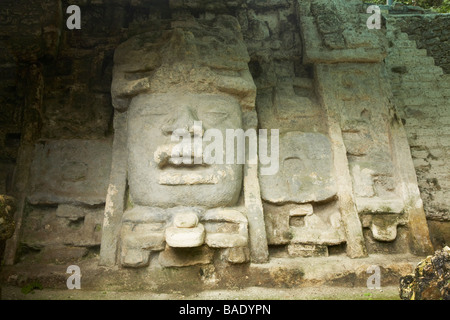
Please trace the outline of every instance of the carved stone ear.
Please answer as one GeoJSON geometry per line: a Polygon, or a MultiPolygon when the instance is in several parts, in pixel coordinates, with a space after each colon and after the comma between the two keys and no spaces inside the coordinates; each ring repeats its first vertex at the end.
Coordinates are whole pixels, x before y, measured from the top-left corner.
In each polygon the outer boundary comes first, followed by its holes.
{"type": "Polygon", "coordinates": [[[120,112],[124,112],[127,111],[131,102],[131,99],[125,99],[119,98],[115,97],[117,98],[113,98],[113,107],[120,112]]]}

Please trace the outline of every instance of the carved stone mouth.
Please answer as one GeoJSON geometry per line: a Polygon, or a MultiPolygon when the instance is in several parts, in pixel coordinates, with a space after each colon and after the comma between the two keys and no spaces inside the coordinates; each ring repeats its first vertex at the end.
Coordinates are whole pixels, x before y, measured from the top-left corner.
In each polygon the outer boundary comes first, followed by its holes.
{"type": "Polygon", "coordinates": [[[204,162],[203,155],[203,150],[201,150],[201,157],[196,158],[193,150],[190,159],[192,163],[185,163],[178,159],[172,159],[172,150],[178,145],[170,144],[169,145],[165,145],[158,147],[154,154],[154,160],[160,169],[163,169],[168,167],[179,168],[188,167],[186,168],[201,167],[208,167],[209,165],[204,162]],[[200,162],[202,163],[195,163],[200,162]]]}
{"type": "Polygon", "coordinates": [[[159,184],[169,186],[192,185],[215,185],[220,183],[225,177],[227,175],[225,171],[221,170],[213,173],[205,173],[207,172],[200,173],[190,172],[192,173],[169,172],[162,172],[159,177],[159,184]]]}

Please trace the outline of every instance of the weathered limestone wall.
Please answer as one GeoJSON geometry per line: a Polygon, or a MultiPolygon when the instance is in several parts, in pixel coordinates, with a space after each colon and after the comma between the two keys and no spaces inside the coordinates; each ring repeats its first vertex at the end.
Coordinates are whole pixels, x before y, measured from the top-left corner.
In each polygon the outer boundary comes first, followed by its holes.
{"type": "MultiPolygon", "coordinates": [[[[361,4],[355,0],[330,6],[327,1],[273,0],[199,1],[94,1],[44,0],[45,7],[33,1],[26,8],[8,0],[3,4],[8,10],[0,35],[8,50],[0,56],[0,125],[0,193],[18,193],[21,233],[10,242],[9,252],[18,252],[16,260],[27,256],[38,262],[73,262],[99,253],[105,205],[111,200],[107,191],[124,201],[127,190],[125,169],[121,164],[127,148],[123,125],[127,119],[112,108],[111,91],[115,51],[121,43],[144,32],[167,30],[175,20],[194,19],[213,21],[219,14],[229,14],[237,19],[250,60],[248,66],[257,89],[256,108],[260,128],[281,130],[281,142],[289,152],[282,153],[284,169],[273,180],[258,177],[254,169],[246,185],[261,186],[262,204],[271,255],[277,257],[324,256],[347,253],[349,257],[362,257],[369,253],[426,253],[429,249],[421,202],[407,203],[418,196],[413,167],[402,125],[396,122],[392,106],[388,100],[389,90],[382,62],[387,53],[382,33],[369,33],[365,24],[367,17],[361,4]],[[82,13],[82,30],[66,30],[60,12],[70,4],[80,5],[82,13]],[[48,12],[39,24],[22,24],[21,12],[42,12],[46,7],[48,12]],[[123,188],[116,190],[108,184],[115,180],[118,171],[123,188]],[[308,187],[300,193],[295,190],[306,182],[308,187]],[[17,171],[14,179],[13,170],[15,162],[17,171]],[[44,31],[36,36],[35,29],[44,31]]],[[[449,139],[444,135],[449,117],[446,106],[448,77],[434,78],[441,71],[431,68],[429,92],[441,99],[418,110],[396,104],[399,115],[404,120],[429,221],[448,221],[448,173],[449,139]],[[440,121],[446,126],[436,129],[432,126],[440,121]]],[[[230,261],[249,261],[248,252],[231,253],[227,252],[230,261]]],[[[393,65],[390,78],[393,84],[398,74],[407,64],[393,65]]],[[[403,86],[395,97],[412,94],[414,90],[403,86]]],[[[423,50],[413,64],[421,64],[429,58],[423,50]]],[[[445,67],[444,48],[436,51],[445,67]]],[[[423,79],[418,76],[410,82],[420,85],[423,79]]],[[[261,252],[258,259],[265,262],[267,253],[261,252]]],[[[6,263],[14,263],[14,255],[9,255],[6,263]]],[[[123,211],[128,202],[113,210],[123,211]]],[[[165,256],[172,266],[178,263],[165,256]]],[[[406,39],[392,39],[397,44],[406,39]]],[[[30,13],[29,22],[37,19],[30,13]]],[[[257,127],[254,121],[246,127],[257,127]]]]}
{"type": "Polygon", "coordinates": [[[91,36],[80,38],[81,33],[70,32],[62,26],[63,10],[69,4],[59,1],[47,0],[22,3],[11,1],[2,2],[2,27],[0,33],[2,44],[2,87],[0,155],[0,193],[13,194],[18,198],[17,234],[7,243],[7,252],[19,251],[17,256],[10,254],[5,256],[5,261],[10,264],[25,254],[46,251],[52,261],[77,258],[89,252],[88,248],[98,248],[108,176],[111,150],[110,141],[112,112],[110,89],[111,68],[108,69],[108,58],[112,62],[112,54],[107,55],[108,43],[114,47],[120,39],[111,36],[110,26],[92,25],[95,19],[109,15],[97,7],[85,7],[84,31],[91,36]],[[91,157],[94,151],[96,159],[91,157]]]}
{"type": "Polygon", "coordinates": [[[20,96],[17,80],[19,76],[17,67],[13,57],[8,52],[5,46],[1,46],[0,49],[0,194],[6,194],[11,187],[11,180],[15,162],[20,142],[21,130],[21,125],[23,100],[20,96]]]}
{"type": "MultiPolygon", "coordinates": [[[[449,177],[450,167],[448,160],[450,153],[450,107],[450,78],[428,53],[426,49],[420,49],[413,39],[397,27],[399,22],[404,20],[391,15],[388,19],[388,38],[391,44],[386,62],[386,68],[389,74],[397,113],[404,123],[409,142],[420,189],[434,245],[438,248],[445,246],[445,239],[450,235],[450,217],[449,212],[450,202],[448,197],[450,176],[449,177]]],[[[420,21],[426,21],[426,18],[415,17],[420,21]]],[[[450,22],[447,16],[442,16],[445,21],[450,22]]],[[[426,28],[433,30],[434,23],[426,28]]],[[[445,55],[446,60],[448,57],[448,49],[445,55]]],[[[449,31],[448,24],[444,32],[449,31]]],[[[444,56],[444,50],[440,53],[444,56]]]]}
{"type": "Polygon", "coordinates": [[[440,66],[446,74],[450,74],[450,14],[441,14],[437,15],[433,14],[427,14],[423,15],[391,15],[389,21],[398,29],[408,34],[410,40],[415,40],[417,44],[418,49],[426,49],[429,56],[433,57],[437,66],[440,66]]]}

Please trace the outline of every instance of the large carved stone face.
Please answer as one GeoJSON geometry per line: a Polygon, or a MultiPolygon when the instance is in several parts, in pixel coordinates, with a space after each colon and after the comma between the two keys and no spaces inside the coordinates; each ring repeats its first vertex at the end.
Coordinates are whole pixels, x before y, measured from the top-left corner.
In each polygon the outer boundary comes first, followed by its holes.
{"type": "MultiPolygon", "coordinates": [[[[242,178],[242,165],[233,164],[191,165],[178,165],[167,161],[173,147],[178,142],[172,142],[172,135],[175,130],[184,129],[192,132],[192,140],[194,135],[193,127],[195,121],[202,121],[203,131],[211,129],[220,130],[224,139],[226,135],[226,129],[238,129],[242,127],[241,107],[237,100],[231,96],[219,94],[165,94],[141,94],[133,98],[129,109],[128,122],[129,176],[130,194],[134,203],[138,205],[162,207],[189,206],[217,207],[234,205],[237,201],[241,190],[242,178]]],[[[223,144],[224,154],[226,145],[225,139],[223,144]]],[[[204,148],[209,142],[203,142],[204,148]]]]}

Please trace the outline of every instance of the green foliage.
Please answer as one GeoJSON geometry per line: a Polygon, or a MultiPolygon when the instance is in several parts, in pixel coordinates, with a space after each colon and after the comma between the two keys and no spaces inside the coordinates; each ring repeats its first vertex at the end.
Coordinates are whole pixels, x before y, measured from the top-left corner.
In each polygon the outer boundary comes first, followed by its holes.
{"type": "Polygon", "coordinates": [[[365,298],[366,296],[367,300],[373,300],[373,294],[371,293],[365,293],[364,296],[365,298]]]}
{"type": "MultiPolygon", "coordinates": [[[[435,12],[444,13],[450,13],[450,0],[405,0],[401,1],[397,1],[399,2],[408,5],[413,5],[421,7],[425,9],[430,9],[435,12]]],[[[364,2],[368,3],[372,3],[384,5],[388,2],[385,0],[366,0],[364,2]]]]}
{"type": "Polygon", "coordinates": [[[436,12],[443,13],[450,13],[450,0],[443,0],[442,4],[440,6],[434,7],[434,5],[431,9],[436,12]]]}
{"type": "Polygon", "coordinates": [[[34,293],[34,290],[43,290],[43,288],[42,284],[38,281],[34,281],[30,283],[21,288],[21,292],[26,295],[26,294],[33,293],[34,293]]]}

